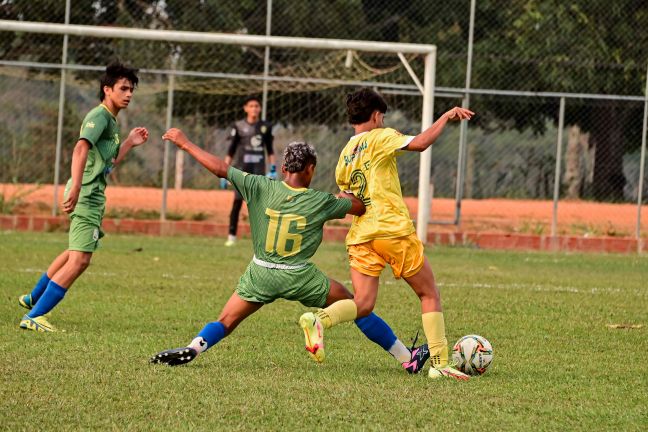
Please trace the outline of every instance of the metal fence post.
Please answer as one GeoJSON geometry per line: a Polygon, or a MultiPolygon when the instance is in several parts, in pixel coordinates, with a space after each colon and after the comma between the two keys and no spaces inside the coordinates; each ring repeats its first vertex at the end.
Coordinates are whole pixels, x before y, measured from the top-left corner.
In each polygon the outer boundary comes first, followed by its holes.
{"type": "MultiPolygon", "coordinates": [[[[461,206],[463,197],[466,165],[467,143],[467,129],[468,125],[467,121],[461,121],[460,126],[459,151],[457,173],[457,180],[455,202],[455,225],[459,225],[461,221],[461,206]]],[[[462,108],[468,109],[470,102],[470,94],[469,92],[471,85],[472,64],[473,50],[474,28],[476,0],[471,0],[468,48],[465,88],[465,91],[462,103],[462,108]]]]}
{"type": "MultiPolygon", "coordinates": [[[[58,189],[60,181],[60,165],[62,146],[62,140],[64,116],[64,108],[66,85],[66,70],[65,66],[67,62],[68,48],[68,36],[66,33],[63,39],[61,76],[60,81],[59,102],[58,109],[57,130],[55,156],[54,177],[52,216],[58,215],[58,189]]],[[[66,0],[65,11],[65,24],[68,25],[70,21],[71,0],[66,0]]]]}
{"type": "Polygon", "coordinates": [[[637,244],[639,253],[643,252],[643,247],[641,235],[641,213],[643,198],[643,186],[645,171],[645,165],[646,145],[648,130],[648,68],[647,66],[646,79],[646,85],[644,97],[645,97],[642,133],[642,140],[640,156],[640,163],[639,178],[637,198],[637,211],[636,234],[637,244]]]}
{"type": "Polygon", "coordinates": [[[556,159],[554,180],[553,203],[551,234],[552,239],[556,237],[557,233],[558,207],[558,203],[560,190],[561,174],[562,143],[563,141],[564,118],[565,110],[565,98],[561,96],[560,101],[558,131],[556,154],[556,159]]]}
{"type": "MultiPolygon", "coordinates": [[[[166,219],[167,206],[168,184],[169,160],[170,145],[170,141],[164,141],[164,154],[163,158],[162,201],[160,215],[160,219],[165,222],[166,219]]],[[[173,114],[174,94],[175,74],[173,73],[177,59],[176,55],[172,53],[171,63],[172,61],[172,70],[168,78],[167,110],[166,115],[166,130],[172,127],[173,114]]]]}
{"type": "MultiPolygon", "coordinates": [[[[270,47],[266,45],[265,49],[264,58],[264,70],[263,74],[264,80],[262,84],[262,111],[261,116],[262,120],[267,120],[267,106],[268,84],[269,69],[270,53],[270,47]]],[[[267,0],[266,34],[266,36],[271,36],[272,5],[272,0],[267,0]]]]}

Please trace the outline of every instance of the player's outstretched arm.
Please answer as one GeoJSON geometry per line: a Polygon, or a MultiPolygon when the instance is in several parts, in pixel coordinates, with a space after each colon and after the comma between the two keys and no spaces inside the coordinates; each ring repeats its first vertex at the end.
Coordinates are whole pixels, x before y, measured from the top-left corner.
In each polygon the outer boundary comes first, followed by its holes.
{"type": "Polygon", "coordinates": [[[76,206],[80,193],[82,182],[83,173],[90,148],[90,144],[84,139],[79,139],[76,144],[73,151],[71,166],[71,185],[66,198],[62,205],[63,212],[72,213],[76,206]]]}
{"type": "Polygon", "coordinates": [[[427,129],[418,135],[404,148],[405,150],[422,152],[432,145],[441,134],[448,121],[453,121],[470,120],[475,113],[471,111],[460,107],[455,107],[445,113],[427,129]]]}
{"type": "Polygon", "coordinates": [[[118,156],[114,161],[113,165],[118,165],[124,158],[129,151],[133,148],[141,145],[145,143],[148,139],[149,134],[147,129],[143,127],[136,127],[130,131],[128,136],[125,141],[121,144],[118,156]]]}
{"type": "Polygon", "coordinates": [[[173,142],[178,148],[187,152],[202,165],[211,172],[219,177],[223,178],[227,177],[228,164],[221,159],[207,152],[191,142],[181,130],[176,128],[172,128],[165,132],[162,138],[173,142]]]}
{"type": "Polygon", "coordinates": [[[346,198],[351,199],[352,205],[347,214],[358,216],[362,216],[365,212],[366,208],[363,202],[352,194],[345,192],[340,192],[337,196],[340,198],[346,198]]]}

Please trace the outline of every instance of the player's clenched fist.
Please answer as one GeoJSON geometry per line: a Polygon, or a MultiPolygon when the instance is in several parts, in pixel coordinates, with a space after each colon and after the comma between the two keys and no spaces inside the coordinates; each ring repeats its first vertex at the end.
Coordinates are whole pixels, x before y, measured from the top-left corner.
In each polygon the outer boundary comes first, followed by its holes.
{"type": "Polygon", "coordinates": [[[455,107],[448,111],[444,114],[447,118],[449,120],[453,121],[458,120],[456,121],[465,120],[470,120],[474,113],[470,110],[458,107],[455,107]]]}
{"type": "Polygon", "coordinates": [[[132,129],[129,134],[127,139],[130,140],[133,146],[138,146],[144,144],[148,139],[149,133],[147,129],[143,127],[137,127],[132,129]]]}
{"type": "Polygon", "coordinates": [[[174,143],[178,148],[183,149],[187,145],[189,141],[185,134],[179,129],[175,128],[171,128],[165,132],[162,138],[165,140],[168,140],[174,143]]]}

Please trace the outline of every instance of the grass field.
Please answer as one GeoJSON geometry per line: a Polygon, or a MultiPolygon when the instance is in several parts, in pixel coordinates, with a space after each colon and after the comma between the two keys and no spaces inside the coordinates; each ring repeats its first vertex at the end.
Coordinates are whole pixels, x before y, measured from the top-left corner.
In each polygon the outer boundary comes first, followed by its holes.
{"type": "MultiPolygon", "coordinates": [[[[252,254],[249,240],[229,250],[221,247],[222,239],[108,236],[92,264],[53,315],[51,321],[66,332],[43,335],[17,329],[22,312],[15,298],[29,290],[47,264],[66,244],[65,234],[0,233],[0,372],[0,429],[5,430],[340,430],[576,430],[647,430],[648,420],[648,256],[509,253],[457,248],[428,250],[442,293],[450,343],[466,333],[480,333],[492,342],[496,356],[492,367],[484,376],[466,383],[428,380],[426,375],[408,376],[385,352],[365,339],[354,325],[344,325],[327,332],[328,362],[318,367],[307,357],[297,320],[304,308],[281,300],[264,308],[220,344],[189,365],[177,368],[148,365],[148,357],[159,350],[186,344],[206,322],[214,320],[252,254]],[[616,330],[605,326],[616,323],[644,324],[640,330],[616,330]]],[[[418,300],[404,283],[384,275],[376,311],[387,320],[407,344],[420,327],[418,300]]],[[[328,274],[348,284],[348,270],[342,244],[324,244],[314,259],[328,274]]]]}

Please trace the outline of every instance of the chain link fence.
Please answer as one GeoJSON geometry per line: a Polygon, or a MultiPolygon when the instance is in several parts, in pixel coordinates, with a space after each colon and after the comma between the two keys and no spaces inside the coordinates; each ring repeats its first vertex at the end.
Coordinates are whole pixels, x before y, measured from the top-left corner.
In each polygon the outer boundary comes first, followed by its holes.
{"type": "MultiPolygon", "coordinates": [[[[461,157],[462,134],[458,125],[451,125],[432,149],[433,220],[441,223],[460,223],[464,229],[495,229],[548,234],[552,215],[560,99],[565,99],[560,161],[557,219],[570,220],[559,227],[559,233],[633,236],[640,185],[648,186],[647,176],[640,177],[648,39],[648,4],[642,1],[624,0],[612,3],[600,1],[475,1],[473,45],[470,41],[471,2],[440,3],[397,1],[307,1],[227,2],[204,0],[191,3],[168,0],[70,0],[70,24],[263,35],[426,43],[437,45],[435,118],[470,94],[470,108],[478,114],[465,131],[465,157],[461,157]],[[571,215],[573,203],[606,203],[584,218],[571,215]],[[512,215],[503,203],[513,199],[530,210],[512,215]],[[466,73],[470,58],[471,79],[467,90],[466,73]]],[[[241,104],[246,95],[266,93],[267,118],[273,122],[277,155],[289,141],[302,138],[316,145],[321,159],[312,187],[334,191],[333,172],[339,152],[352,131],[344,121],[343,96],[363,82],[382,90],[390,105],[386,123],[408,134],[420,131],[422,98],[402,62],[393,54],[272,48],[267,63],[269,80],[264,81],[265,51],[262,47],[182,43],[69,36],[63,124],[62,182],[69,171],[71,152],[83,115],[97,103],[96,79],[109,59],[117,58],[143,70],[133,104],[118,118],[123,133],[137,125],[149,127],[153,142],[133,153],[114,175],[113,183],[125,186],[163,186],[163,146],[159,139],[164,129],[171,70],[177,74],[173,83],[173,124],[183,127],[197,144],[224,156],[228,125],[243,116],[241,104]]],[[[0,41],[0,126],[4,139],[0,145],[0,183],[52,183],[63,36],[2,31],[0,41]]],[[[65,0],[0,0],[0,20],[65,23],[65,0]]],[[[182,160],[182,170],[174,175],[176,157],[171,153],[170,187],[214,189],[218,182],[190,159],[182,160]]],[[[399,160],[404,195],[417,196],[419,155],[407,154],[399,160]]],[[[405,55],[417,75],[423,79],[423,56],[405,55]]]]}

